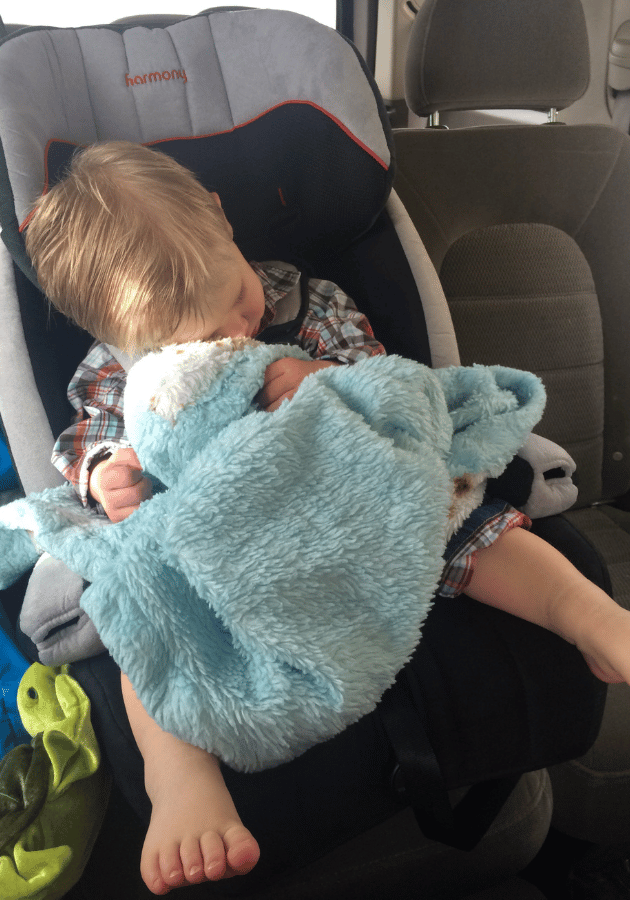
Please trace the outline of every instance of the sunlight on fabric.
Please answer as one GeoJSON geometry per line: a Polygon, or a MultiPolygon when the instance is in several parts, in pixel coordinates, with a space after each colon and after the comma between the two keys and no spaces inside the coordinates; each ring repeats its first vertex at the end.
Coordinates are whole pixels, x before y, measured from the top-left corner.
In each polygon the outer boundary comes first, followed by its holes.
{"type": "MultiPolygon", "coordinates": [[[[232,2],[209,2],[189,0],[125,0],[95,0],[88,4],[74,0],[59,4],[48,4],[38,0],[1,0],[0,13],[5,24],[38,25],[68,27],[109,23],[120,18],[132,15],[155,14],[170,14],[189,15],[211,7],[236,5],[232,2]]],[[[334,28],[336,24],[336,0],[277,0],[273,3],[260,3],[255,1],[243,4],[243,6],[289,10],[306,15],[334,28]]]]}

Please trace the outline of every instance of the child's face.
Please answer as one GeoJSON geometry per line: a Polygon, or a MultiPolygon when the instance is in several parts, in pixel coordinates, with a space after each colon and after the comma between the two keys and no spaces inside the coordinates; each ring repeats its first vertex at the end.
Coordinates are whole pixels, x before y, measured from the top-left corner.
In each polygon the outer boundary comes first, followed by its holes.
{"type": "Polygon", "coordinates": [[[225,262],[227,277],[222,287],[218,289],[209,298],[202,298],[202,305],[197,316],[193,319],[182,322],[173,336],[171,343],[183,343],[191,341],[205,341],[239,337],[253,337],[258,333],[265,306],[263,289],[259,278],[234,244],[232,244],[233,261],[225,262]]]}

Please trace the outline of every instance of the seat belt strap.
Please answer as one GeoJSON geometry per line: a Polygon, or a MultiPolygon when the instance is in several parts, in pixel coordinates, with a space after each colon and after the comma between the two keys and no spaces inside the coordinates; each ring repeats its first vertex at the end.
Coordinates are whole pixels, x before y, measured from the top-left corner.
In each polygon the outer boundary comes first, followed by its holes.
{"type": "Polygon", "coordinates": [[[420,828],[427,838],[464,850],[472,850],[485,834],[520,779],[520,774],[485,781],[472,786],[456,806],[452,806],[439,764],[428,735],[426,715],[411,687],[406,670],[402,669],[395,683],[383,696],[377,708],[397,761],[393,776],[393,785],[410,805],[420,828]]]}

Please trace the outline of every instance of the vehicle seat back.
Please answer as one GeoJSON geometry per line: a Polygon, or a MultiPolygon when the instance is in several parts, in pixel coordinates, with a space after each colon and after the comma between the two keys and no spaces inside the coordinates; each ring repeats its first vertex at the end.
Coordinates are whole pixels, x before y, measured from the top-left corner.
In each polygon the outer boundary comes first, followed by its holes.
{"type": "MultiPolygon", "coordinates": [[[[604,126],[527,125],[397,130],[395,135],[397,162],[396,187],[440,275],[453,319],[463,364],[504,362],[540,373],[548,391],[548,406],[537,432],[564,446],[577,462],[578,507],[622,496],[630,486],[630,374],[627,364],[627,286],[630,282],[630,222],[620,197],[630,196],[630,140],[604,126]]],[[[580,0],[529,2],[490,0],[481,4],[465,0],[425,0],[411,31],[406,74],[407,103],[418,116],[429,116],[438,110],[563,108],[583,94],[588,84],[588,42],[580,0]]]]}
{"type": "MultiPolygon", "coordinates": [[[[565,447],[577,461],[578,504],[563,516],[595,547],[607,567],[615,600],[630,608],[630,369],[628,362],[630,259],[630,138],[607,126],[549,124],[478,127],[401,129],[395,132],[397,171],[395,185],[439,273],[451,311],[463,363],[504,363],[538,371],[548,390],[548,407],[536,430],[565,447]]],[[[406,74],[407,103],[417,116],[430,116],[440,110],[561,109],[580,97],[588,83],[588,39],[580,0],[425,0],[411,31],[406,74]]],[[[630,839],[630,688],[623,684],[610,686],[600,736],[586,757],[552,768],[555,825],[571,835],[597,843],[630,839]]]]}

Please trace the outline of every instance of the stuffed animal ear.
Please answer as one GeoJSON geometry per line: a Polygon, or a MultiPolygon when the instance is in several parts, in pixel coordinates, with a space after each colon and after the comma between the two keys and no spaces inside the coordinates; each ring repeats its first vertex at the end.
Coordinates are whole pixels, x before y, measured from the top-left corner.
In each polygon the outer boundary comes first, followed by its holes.
{"type": "Polygon", "coordinates": [[[570,508],[577,501],[578,489],[572,479],[577,466],[571,456],[562,448],[550,440],[532,433],[528,437],[521,448],[502,474],[498,478],[489,480],[488,487],[490,493],[507,501],[533,519],[559,514],[570,508]]]}
{"type": "Polygon", "coordinates": [[[549,440],[538,435],[531,434],[519,452],[519,457],[525,460],[532,467],[533,477],[531,494],[521,509],[531,518],[538,518],[561,513],[570,508],[577,501],[578,489],[571,479],[576,470],[576,464],[572,457],[561,447],[549,440]]]}

